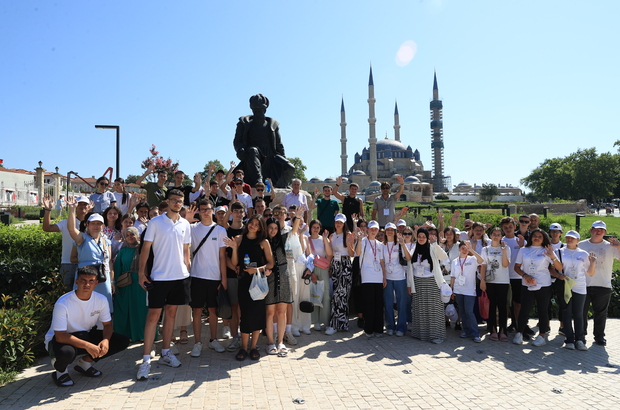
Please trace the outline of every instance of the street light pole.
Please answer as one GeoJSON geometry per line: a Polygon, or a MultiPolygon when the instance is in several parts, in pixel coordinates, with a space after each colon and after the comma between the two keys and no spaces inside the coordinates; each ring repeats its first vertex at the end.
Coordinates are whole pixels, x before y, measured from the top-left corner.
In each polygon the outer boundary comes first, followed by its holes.
{"type": "Polygon", "coordinates": [[[116,131],[116,178],[120,178],[120,126],[114,125],[95,125],[95,128],[100,129],[115,129],[116,131]]]}

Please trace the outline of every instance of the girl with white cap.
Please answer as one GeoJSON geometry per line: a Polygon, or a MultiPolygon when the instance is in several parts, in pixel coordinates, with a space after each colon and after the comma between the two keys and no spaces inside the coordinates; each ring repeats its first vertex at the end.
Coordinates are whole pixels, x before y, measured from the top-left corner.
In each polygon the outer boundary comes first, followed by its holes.
{"type": "Polygon", "coordinates": [[[351,291],[352,279],[352,264],[351,259],[354,255],[354,243],[355,239],[353,234],[349,232],[346,222],[347,218],[344,214],[340,213],[335,216],[334,227],[335,231],[330,237],[330,242],[333,253],[333,257],[330,266],[330,270],[333,286],[333,292],[331,306],[331,317],[329,325],[325,332],[326,336],[334,334],[339,330],[348,330],[348,299],[351,291]]]}

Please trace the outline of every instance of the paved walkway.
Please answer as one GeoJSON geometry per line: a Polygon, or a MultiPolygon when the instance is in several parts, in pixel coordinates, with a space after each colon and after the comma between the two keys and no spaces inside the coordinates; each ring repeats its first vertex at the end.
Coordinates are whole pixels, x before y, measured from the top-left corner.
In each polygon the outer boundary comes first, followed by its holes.
{"type": "Polygon", "coordinates": [[[487,334],[480,345],[459,337],[459,332],[449,329],[447,341],[440,345],[421,342],[408,336],[400,338],[394,336],[368,340],[352,321],[353,332],[342,332],[330,337],[317,332],[299,337],[299,344],[284,358],[264,355],[265,339],[260,340],[262,358],[257,362],[236,362],[232,353],[217,353],[205,347],[201,358],[190,358],[193,337],[187,345],[180,345],[182,366],[175,369],[153,363],[150,380],[135,382],[137,367],[142,354],[140,345],[133,345],[123,353],[100,362],[97,366],[105,375],[89,380],[70,370],[76,385],[68,388],[57,388],[50,377],[52,369],[48,358],[24,372],[19,380],[0,389],[0,410],[31,409],[214,409],[429,409],[433,408],[484,409],[528,409],[552,407],[602,409],[618,409],[620,401],[620,319],[609,319],[607,333],[608,347],[592,346],[588,352],[570,351],[561,348],[564,337],[557,335],[558,321],[553,321],[550,342],[542,348],[490,341],[487,334]],[[293,404],[295,398],[303,398],[306,404],[293,404]]]}

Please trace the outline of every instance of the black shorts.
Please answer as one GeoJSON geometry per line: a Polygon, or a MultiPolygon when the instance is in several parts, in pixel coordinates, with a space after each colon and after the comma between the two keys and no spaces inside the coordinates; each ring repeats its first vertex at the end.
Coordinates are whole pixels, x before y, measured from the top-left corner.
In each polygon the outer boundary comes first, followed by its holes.
{"type": "Polygon", "coordinates": [[[190,306],[193,308],[202,308],[206,306],[208,308],[217,308],[217,301],[218,287],[222,281],[204,279],[193,277],[191,279],[191,299],[190,306]]]}
{"type": "Polygon", "coordinates": [[[190,291],[190,277],[184,279],[169,281],[152,281],[153,288],[148,291],[148,307],[156,309],[162,308],[166,305],[186,305],[189,303],[190,291]]]}
{"type": "Polygon", "coordinates": [[[522,283],[522,279],[510,279],[511,290],[512,294],[512,299],[513,303],[521,303],[521,294],[523,286],[522,283]]]}

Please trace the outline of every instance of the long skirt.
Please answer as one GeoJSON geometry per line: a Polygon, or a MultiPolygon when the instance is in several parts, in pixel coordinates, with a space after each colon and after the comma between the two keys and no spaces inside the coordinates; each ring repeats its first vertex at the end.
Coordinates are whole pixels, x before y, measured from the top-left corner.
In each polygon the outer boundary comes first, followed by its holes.
{"type": "Polygon", "coordinates": [[[441,300],[439,287],[438,288],[434,277],[422,278],[414,276],[414,280],[416,292],[412,296],[412,336],[423,341],[430,341],[436,339],[445,339],[446,335],[445,324],[445,316],[444,305],[441,300]]]}

